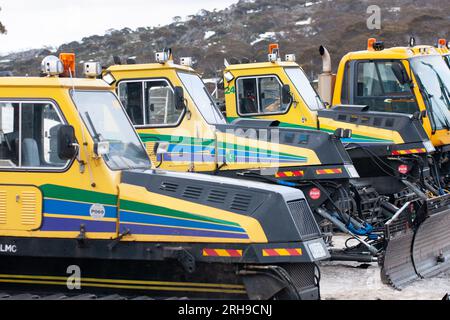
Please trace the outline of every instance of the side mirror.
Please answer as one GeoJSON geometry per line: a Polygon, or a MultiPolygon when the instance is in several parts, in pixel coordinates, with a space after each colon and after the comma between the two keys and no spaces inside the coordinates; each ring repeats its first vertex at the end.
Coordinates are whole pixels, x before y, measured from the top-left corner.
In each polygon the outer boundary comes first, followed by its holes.
{"type": "Polygon", "coordinates": [[[182,110],[186,108],[184,97],[184,92],[183,88],[178,86],[174,88],[174,92],[175,106],[176,110],[182,110]]]}
{"type": "Polygon", "coordinates": [[[353,130],[349,129],[337,128],[333,134],[334,137],[338,139],[348,139],[352,137],[352,131],[353,130]]]}
{"type": "Polygon", "coordinates": [[[74,128],[69,125],[61,125],[58,130],[57,136],[57,140],[58,154],[59,158],[63,160],[70,160],[76,157],[78,150],[76,142],[75,133],[74,128]]]}
{"type": "Polygon", "coordinates": [[[290,104],[292,99],[290,88],[291,87],[287,84],[286,84],[282,86],[282,104],[290,104]]]}
{"type": "Polygon", "coordinates": [[[425,110],[421,110],[423,111],[418,111],[414,112],[412,118],[416,120],[423,121],[421,120],[424,120],[422,119],[427,117],[427,111],[425,110]]]}

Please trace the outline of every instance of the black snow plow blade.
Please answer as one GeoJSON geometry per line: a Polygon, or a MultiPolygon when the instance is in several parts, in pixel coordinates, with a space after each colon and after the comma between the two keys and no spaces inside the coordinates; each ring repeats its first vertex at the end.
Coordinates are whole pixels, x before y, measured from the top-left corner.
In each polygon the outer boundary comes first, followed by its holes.
{"type": "Polygon", "coordinates": [[[440,273],[450,269],[450,194],[440,197],[426,200],[418,210],[414,217],[409,210],[411,203],[405,204],[393,217],[385,226],[385,238],[386,242],[385,249],[383,256],[380,260],[381,266],[381,276],[384,283],[391,285],[397,289],[401,289],[418,279],[423,278],[432,277],[440,273]]]}

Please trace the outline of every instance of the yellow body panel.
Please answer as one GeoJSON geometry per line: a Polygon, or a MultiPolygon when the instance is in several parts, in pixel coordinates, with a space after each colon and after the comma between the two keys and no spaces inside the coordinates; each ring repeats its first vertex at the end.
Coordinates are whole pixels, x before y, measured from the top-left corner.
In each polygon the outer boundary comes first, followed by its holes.
{"type": "MultiPolygon", "coordinates": [[[[341,104],[342,81],[346,64],[350,61],[363,60],[399,60],[403,64],[408,75],[413,82],[414,87],[413,92],[418,104],[420,110],[423,111],[427,109],[414,74],[411,74],[408,59],[419,56],[430,55],[435,55],[439,54],[438,49],[428,46],[416,46],[412,48],[404,47],[397,47],[381,50],[383,51],[370,51],[368,50],[348,53],[341,60],[338,69],[332,104],[337,105],[341,104]]],[[[450,133],[447,129],[438,130],[433,134],[430,119],[431,118],[427,117],[423,119],[423,126],[429,138],[432,142],[434,146],[440,146],[448,144],[450,141],[450,133]]]]}
{"type": "Polygon", "coordinates": [[[42,195],[40,190],[34,186],[19,185],[0,185],[0,231],[7,230],[12,230],[31,231],[39,228],[42,222],[42,195]]]}

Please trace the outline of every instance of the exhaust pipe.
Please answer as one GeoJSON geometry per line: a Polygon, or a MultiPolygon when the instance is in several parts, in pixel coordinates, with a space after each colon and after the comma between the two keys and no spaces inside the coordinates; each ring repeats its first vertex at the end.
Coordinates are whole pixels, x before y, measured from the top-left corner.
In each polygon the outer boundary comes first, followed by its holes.
{"type": "Polygon", "coordinates": [[[319,51],[319,52],[322,57],[322,73],[325,74],[331,74],[331,57],[328,51],[324,46],[320,46],[319,51]]]}
{"type": "Polygon", "coordinates": [[[320,46],[319,52],[322,57],[322,72],[319,76],[318,81],[318,92],[321,98],[326,104],[330,105],[332,104],[332,100],[335,83],[336,75],[332,74],[331,57],[328,51],[324,46],[320,46]]]}

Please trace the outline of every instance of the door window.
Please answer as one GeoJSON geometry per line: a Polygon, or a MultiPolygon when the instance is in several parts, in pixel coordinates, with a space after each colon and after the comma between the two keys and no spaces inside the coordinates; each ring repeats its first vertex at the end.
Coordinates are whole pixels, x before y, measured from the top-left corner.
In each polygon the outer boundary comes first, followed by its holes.
{"type": "Polygon", "coordinates": [[[406,73],[403,64],[397,61],[369,61],[358,63],[357,72],[357,81],[356,94],[353,104],[368,105],[371,111],[375,111],[401,113],[411,114],[419,110],[411,88],[409,83],[404,83],[399,79],[401,72],[406,73]]]}
{"type": "Polygon", "coordinates": [[[0,102],[0,167],[15,168],[62,168],[66,166],[69,161],[60,159],[58,153],[58,131],[63,122],[56,108],[52,103],[42,102],[0,102]]]}
{"type": "Polygon", "coordinates": [[[276,114],[285,112],[288,108],[290,104],[282,104],[282,87],[277,77],[273,76],[265,77],[256,77],[242,78],[237,80],[238,108],[240,114],[276,114]]]}
{"type": "Polygon", "coordinates": [[[177,110],[175,106],[173,89],[166,80],[153,80],[149,81],[140,81],[120,82],[118,89],[119,97],[127,112],[133,124],[139,126],[147,125],[152,126],[159,126],[176,125],[182,116],[183,110],[177,110]]]}

